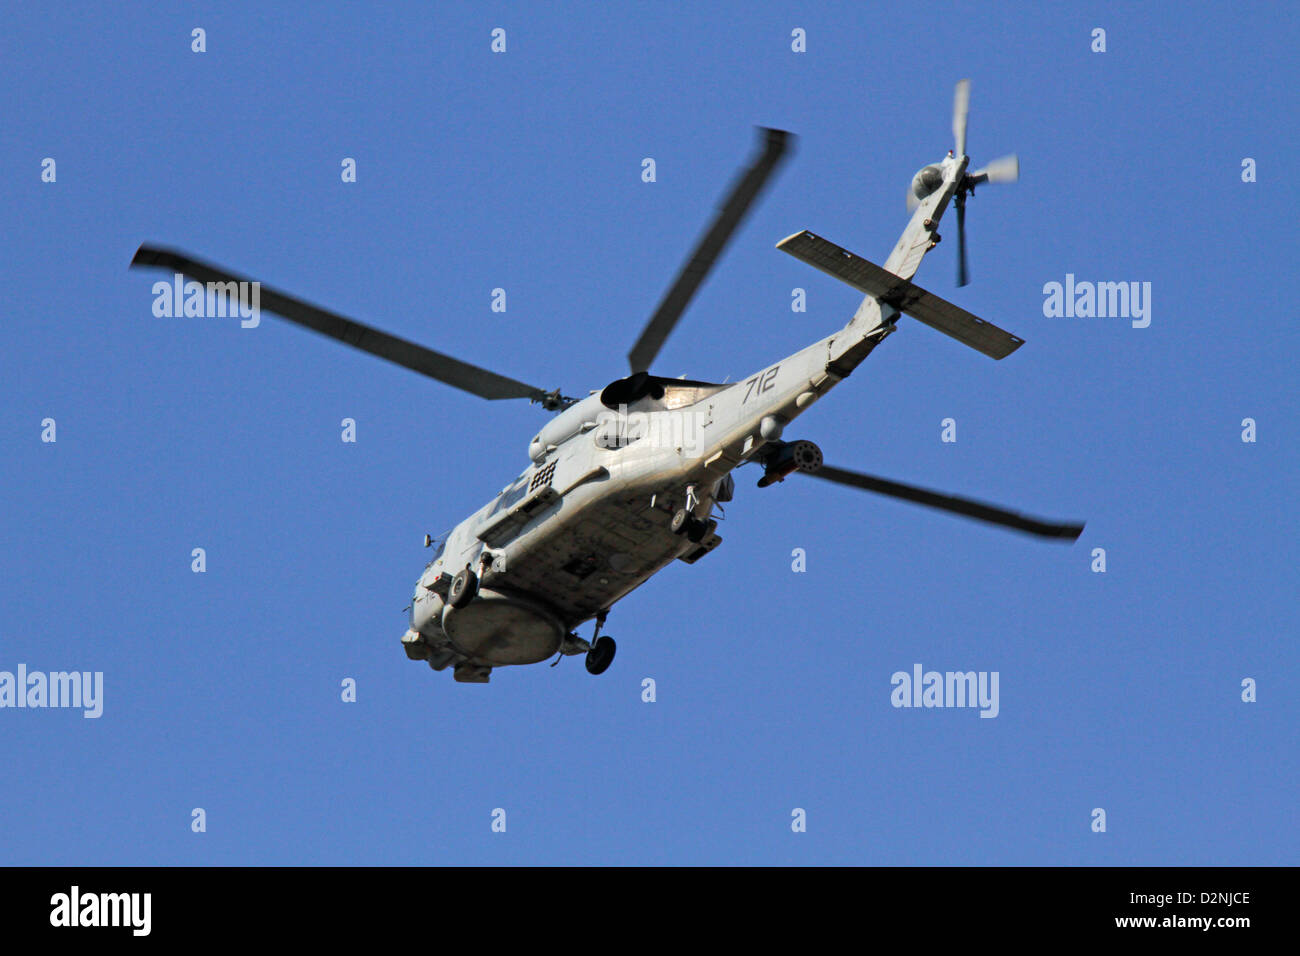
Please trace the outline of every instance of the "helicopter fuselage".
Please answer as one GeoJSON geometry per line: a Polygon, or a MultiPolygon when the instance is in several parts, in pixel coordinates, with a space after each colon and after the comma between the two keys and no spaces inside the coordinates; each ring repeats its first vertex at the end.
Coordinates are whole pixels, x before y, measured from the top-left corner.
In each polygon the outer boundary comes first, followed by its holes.
{"type": "Polygon", "coordinates": [[[771,457],[787,426],[840,381],[894,328],[895,312],[862,310],[846,328],[731,385],[656,379],[654,391],[610,407],[614,386],[584,399],[560,414],[529,444],[533,464],[482,509],[458,525],[444,539],[416,585],[405,643],[409,655],[439,669],[457,663],[459,676],[482,668],[539,662],[562,650],[573,628],[603,613],[674,560],[695,563],[722,543],[711,517],[715,502],[731,499],[732,470],[747,462],[771,457]],[[480,582],[477,596],[462,607],[451,606],[447,595],[453,576],[468,568],[480,582]],[[673,517],[684,509],[698,522],[695,536],[673,530],[673,517]]]}

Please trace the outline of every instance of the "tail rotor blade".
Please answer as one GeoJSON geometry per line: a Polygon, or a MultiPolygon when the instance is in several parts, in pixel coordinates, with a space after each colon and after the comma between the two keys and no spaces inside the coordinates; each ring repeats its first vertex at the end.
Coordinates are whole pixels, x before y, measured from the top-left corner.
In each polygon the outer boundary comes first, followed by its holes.
{"type": "Polygon", "coordinates": [[[960,287],[965,286],[969,280],[967,264],[965,222],[966,199],[965,194],[959,194],[956,200],[957,225],[958,272],[956,285],[960,287]]]}
{"type": "Polygon", "coordinates": [[[962,79],[956,85],[954,98],[953,119],[953,132],[955,143],[955,156],[960,157],[966,155],[966,138],[970,93],[970,79],[962,79]]]}
{"type": "Polygon", "coordinates": [[[986,167],[972,174],[972,177],[981,182],[1006,183],[1012,183],[1018,181],[1019,171],[1018,157],[1015,153],[991,161],[986,167]]]}

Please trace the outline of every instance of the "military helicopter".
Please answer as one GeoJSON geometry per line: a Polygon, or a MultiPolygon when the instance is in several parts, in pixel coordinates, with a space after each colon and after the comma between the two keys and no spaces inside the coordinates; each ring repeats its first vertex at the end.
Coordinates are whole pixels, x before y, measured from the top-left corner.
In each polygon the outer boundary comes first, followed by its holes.
{"type": "MultiPolygon", "coordinates": [[[[450,666],[458,682],[487,683],[494,668],[583,654],[588,672],[603,674],[615,656],[615,640],[601,633],[611,606],[676,559],[692,565],[719,547],[714,505],[733,500],[735,468],[752,462],[763,470],[757,486],[770,487],[796,472],[1048,538],[1075,541],[1084,525],[1043,521],[998,507],[827,465],[815,443],[784,438],[787,427],[850,374],[908,315],[994,359],[1004,359],[1024,341],[910,282],[925,254],[939,243],[938,224],[950,201],[956,205],[958,286],[967,283],[964,225],[966,199],[980,183],[1016,181],[1019,161],[1010,155],[972,172],[965,151],[970,81],[956,86],[953,115],[954,150],[914,174],[907,196],[911,219],[882,268],[807,230],[782,240],[777,247],[866,295],[844,328],[731,384],[654,375],[649,369],[694,295],[786,152],[792,137],[780,130],[761,128],[758,154],[742,172],[629,353],[630,373],[580,400],[497,374],[262,286],[262,307],[300,325],[488,400],[525,398],[556,414],[528,443],[529,466],[492,500],[437,541],[426,535],[424,545],[437,547],[414,588],[408,631],[400,638],[408,657],[441,672],[450,666]],[[575,628],[595,618],[591,640],[580,637],[575,628]]],[[[250,280],[177,251],[142,245],[131,265],[160,267],[210,285],[250,280]]]]}

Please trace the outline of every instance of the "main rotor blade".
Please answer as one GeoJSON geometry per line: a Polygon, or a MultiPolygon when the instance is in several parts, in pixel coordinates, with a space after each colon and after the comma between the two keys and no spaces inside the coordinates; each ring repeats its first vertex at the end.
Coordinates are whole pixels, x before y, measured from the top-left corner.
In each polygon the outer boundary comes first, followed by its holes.
{"type": "Polygon", "coordinates": [[[822,465],[812,476],[845,485],[878,493],[1040,536],[1075,541],[1080,535],[1084,527],[1082,523],[1055,523],[1043,521],[991,505],[960,497],[943,494],[925,489],[826,465],[822,465]]]}
{"type": "Polygon", "coordinates": [[[956,84],[954,96],[953,121],[953,131],[955,143],[955,155],[959,159],[966,154],[966,135],[970,96],[970,79],[963,79],[956,84]]]}
{"type": "MultiPolygon", "coordinates": [[[[487,399],[527,398],[545,404],[560,401],[560,396],[459,360],[358,322],[260,284],[260,306],[292,322],[447,384],[487,399]]],[[[219,266],[203,262],[178,251],[142,244],[131,261],[132,267],[159,267],[204,283],[252,282],[219,266]]]]}
{"type": "Polygon", "coordinates": [[[647,371],[673,329],[746,213],[775,169],[794,137],[782,130],[760,128],[765,140],[762,151],[738,179],[706,232],[687,260],[678,276],[669,288],[628,355],[632,373],[647,371]]]}

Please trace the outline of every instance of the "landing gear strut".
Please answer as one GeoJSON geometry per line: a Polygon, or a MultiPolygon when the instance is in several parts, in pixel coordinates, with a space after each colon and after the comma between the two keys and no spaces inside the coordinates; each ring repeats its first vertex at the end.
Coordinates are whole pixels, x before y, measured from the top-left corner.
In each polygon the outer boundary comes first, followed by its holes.
{"type": "Polygon", "coordinates": [[[607,609],[598,613],[591,643],[573,633],[568,634],[560,646],[559,655],[550,666],[555,667],[562,657],[585,653],[585,666],[589,673],[596,675],[603,673],[613,661],[616,651],[616,644],[610,636],[598,636],[608,614],[607,609]]]}
{"type": "Polygon", "coordinates": [[[616,643],[610,636],[598,636],[607,616],[608,611],[602,611],[597,615],[592,645],[585,658],[585,665],[588,672],[596,676],[607,670],[614,658],[616,651],[616,643]]]}

